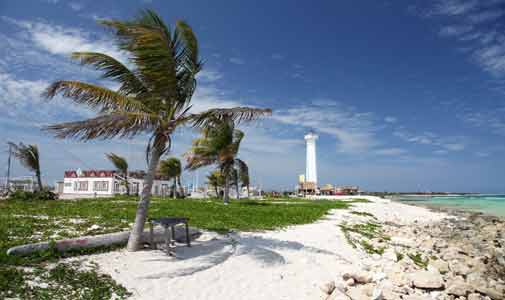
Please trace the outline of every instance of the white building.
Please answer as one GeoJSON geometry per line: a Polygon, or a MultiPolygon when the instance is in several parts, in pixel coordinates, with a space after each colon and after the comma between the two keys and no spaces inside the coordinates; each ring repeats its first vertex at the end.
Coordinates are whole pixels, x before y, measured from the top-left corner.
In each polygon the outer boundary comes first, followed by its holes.
{"type": "MultiPolygon", "coordinates": [[[[106,197],[126,193],[126,188],[123,184],[123,178],[118,175],[116,171],[108,170],[90,170],[82,171],[79,169],[77,170],[65,171],[63,182],[58,182],[57,191],[60,195],[60,198],[97,197],[106,197]]],[[[158,178],[153,181],[152,192],[153,195],[162,196],[168,195],[172,186],[172,182],[158,178]]],[[[128,180],[130,188],[130,194],[134,195],[142,192],[144,180],[142,176],[135,176],[136,173],[132,172],[128,180]]]]}

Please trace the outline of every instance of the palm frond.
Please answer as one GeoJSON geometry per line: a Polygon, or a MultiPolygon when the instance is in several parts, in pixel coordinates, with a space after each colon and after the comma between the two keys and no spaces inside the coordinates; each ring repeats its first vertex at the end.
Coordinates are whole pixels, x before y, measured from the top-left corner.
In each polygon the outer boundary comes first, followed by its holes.
{"type": "Polygon", "coordinates": [[[134,98],[122,95],[121,94],[100,86],[76,81],[56,81],[49,86],[45,91],[44,96],[49,99],[53,98],[60,93],[65,97],[73,99],[75,103],[85,104],[92,108],[97,109],[103,112],[107,111],[120,110],[132,112],[144,111],[148,111],[147,107],[141,102],[134,98]]]}
{"type": "Polygon", "coordinates": [[[123,50],[128,51],[131,55],[131,59],[137,67],[137,69],[141,75],[144,82],[148,87],[150,91],[167,99],[175,99],[177,87],[177,79],[176,75],[177,69],[174,54],[174,50],[169,28],[156,13],[150,10],[142,11],[140,16],[133,21],[128,22],[116,21],[101,21],[102,24],[114,29],[119,41],[119,47],[123,50]]]}
{"type": "Polygon", "coordinates": [[[119,90],[120,93],[126,95],[133,94],[138,95],[147,92],[146,88],[139,78],[123,64],[114,58],[103,53],[91,52],[72,52],[72,58],[78,60],[81,65],[91,65],[96,69],[103,72],[102,78],[111,79],[122,84],[119,90]]]}
{"type": "Polygon", "coordinates": [[[118,155],[114,153],[110,153],[106,154],[107,159],[114,165],[114,167],[122,173],[127,175],[128,171],[128,164],[125,158],[118,155]]]}
{"type": "Polygon", "coordinates": [[[243,122],[252,121],[257,119],[263,116],[270,115],[272,111],[271,109],[264,109],[245,107],[235,107],[237,108],[221,109],[211,109],[199,114],[193,114],[188,117],[194,128],[195,127],[203,128],[211,126],[217,122],[226,120],[226,119],[230,120],[236,124],[239,124],[243,122]]]}
{"type": "Polygon", "coordinates": [[[26,145],[22,143],[17,144],[10,142],[7,143],[13,148],[13,154],[19,161],[24,167],[34,172],[40,172],[40,166],[38,146],[34,145],[26,145]]]}
{"type": "Polygon", "coordinates": [[[97,138],[106,139],[116,137],[132,137],[142,132],[146,132],[155,130],[161,122],[158,116],[146,113],[120,112],[115,112],[110,114],[97,117],[82,121],[64,123],[46,126],[44,130],[54,133],[56,138],[74,138],[82,140],[88,140],[97,138]]]}

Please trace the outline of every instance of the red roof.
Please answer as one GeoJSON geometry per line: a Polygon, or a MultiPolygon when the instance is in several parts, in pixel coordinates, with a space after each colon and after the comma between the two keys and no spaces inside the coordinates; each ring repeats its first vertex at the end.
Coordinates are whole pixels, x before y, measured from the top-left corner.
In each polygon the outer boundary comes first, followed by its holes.
{"type": "MultiPolygon", "coordinates": [[[[112,177],[115,175],[116,171],[112,170],[84,170],[86,171],[82,171],[82,175],[80,177],[102,177],[104,178],[108,177],[112,177]]],[[[64,177],[67,178],[75,178],[79,177],[76,171],[75,170],[71,170],[69,171],[65,171],[64,173],[64,177]]]]}

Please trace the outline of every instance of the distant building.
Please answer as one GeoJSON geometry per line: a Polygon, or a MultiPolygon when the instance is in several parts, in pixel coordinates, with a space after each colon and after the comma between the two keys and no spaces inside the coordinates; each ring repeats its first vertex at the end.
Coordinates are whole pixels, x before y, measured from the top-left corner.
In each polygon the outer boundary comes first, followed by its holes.
{"type": "MultiPolygon", "coordinates": [[[[123,183],[125,179],[113,170],[87,170],[83,171],[79,169],[64,172],[64,180],[57,183],[56,191],[61,194],[62,198],[69,197],[69,198],[84,197],[106,197],[126,193],[126,188],[123,183]]],[[[130,194],[139,194],[142,190],[144,186],[144,172],[138,171],[136,172],[130,172],[128,179],[130,190],[130,194]]],[[[172,187],[172,182],[158,177],[154,181],[152,187],[152,194],[159,196],[169,195],[172,187]]]]}

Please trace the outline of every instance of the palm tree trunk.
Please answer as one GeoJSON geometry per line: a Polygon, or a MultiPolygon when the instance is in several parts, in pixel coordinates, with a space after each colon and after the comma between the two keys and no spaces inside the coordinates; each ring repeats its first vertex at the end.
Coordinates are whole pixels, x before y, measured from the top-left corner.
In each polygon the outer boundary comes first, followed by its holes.
{"type": "Polygon", "coordinates": [[[240,198],[239,184],[238,181],[237,179],[236,186],[236,192],[237,194],[236,197],[238,201],[240,198]]]}
{"type": "Polygon", "coordinates": [[[216,185],[214,185],[215,192],[216,194],[216,198],[219,198],[219,195],[217,183],[216,185]]]}
{"type": "MultiPolygon", "coordinates": [[[[229,193],[230,185],[229,178],[229,174],[224,174],[225,178],[224,195],[223,200],[225,205],[228,205],[229,203],[229,193]]],[[[227,171],[226,173],[228,173],[227,171]]]]}
{"type": "Polygon", "coordinates": [[[37,170],[36,173],[37,180],[38,186],[38,190],[41,191],[42,191],[43,188],[41,178],[41,174],[39,170],[37,170]]]}
{"type": "MultiPolygon", "coordinates": [[[[132,228],[130,236],[128,241],[127,250],[132,252],[140,250],[142,246],[142,234],[144,230],[144,226],[147,218],[152,186],[153,185],[154,177],[162,152],[162,147],[158,146],[154,146],[152,150],[147,173],[145,177],[144,184],[137,210],[134,224],[132,228]]],[[[163,145],[164,148],[164,142],[163,145]]]]}
{"type": "Polygon", "coordinates": [[[130,189],[127,175],[125,175],[125,179],[126,191],[126,195],[129,196],[130,194],[130,189]]]}
{"type": "Polygon", "coordinates": [[[247,198],[250,198],[250,194],[249,183],[247,186],[247,198]]]}
{"type": "Polygon", "coordinates": [[[177,184],[176,177],[174,177],[173,182],[172,192],[173,194],[173,199],[176,199],[177,195],[176,188],[177,190],[177,184]]]}
{"type": "Polygon", "coordinates": [[[185,197],[184,193],[184,189],[181,183],[181,179],[180,176],[177,176],[177,181],[179,188],[180,193],[180,197],[183,198],[185,197]]]}

